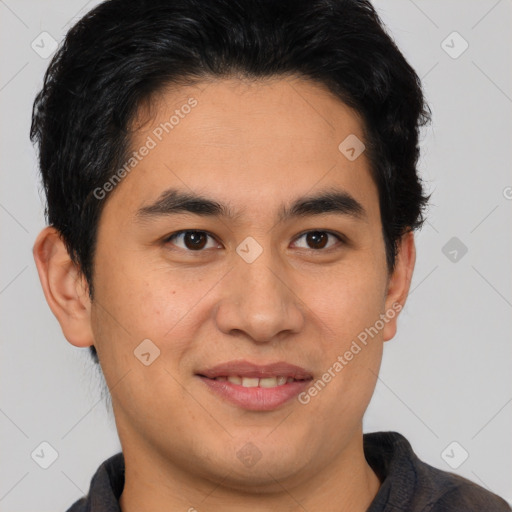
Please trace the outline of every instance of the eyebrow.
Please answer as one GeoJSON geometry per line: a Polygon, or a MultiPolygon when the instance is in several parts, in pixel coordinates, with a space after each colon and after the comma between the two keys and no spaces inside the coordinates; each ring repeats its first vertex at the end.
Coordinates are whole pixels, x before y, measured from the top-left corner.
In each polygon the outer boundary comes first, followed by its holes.
{"type": "MultiPolygon", "coordinates": [[[[236,212],[230,205],[221,203],[211,198],[177,189],[169,189],[162,193],[154,203],[140,208],[136,214],[137,221],[142,222],[154,220],[159,218],[182,213],[189,213],[206,217],[220,217],[232,220],[239,218],[243,212],[236,212]]],[[[295,200],[288,206],[282,206],[278,214],[278,221],[282,222],[294,218],[332,213],[348,216],[360,220],[367,220],[367,213],[363,205],[347,192],[339,189],[329,189],[314,195],[301,197],[295,200]]]]}

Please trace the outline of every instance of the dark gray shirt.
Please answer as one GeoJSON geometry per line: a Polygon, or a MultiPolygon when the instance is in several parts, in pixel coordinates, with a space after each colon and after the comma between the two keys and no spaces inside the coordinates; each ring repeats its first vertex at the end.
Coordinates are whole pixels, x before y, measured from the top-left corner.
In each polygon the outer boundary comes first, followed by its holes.
{"type": "MultiPolygon", "coordinates": [[[[402,435],[395,432],[377,432],[363,435],[365,457],[370,465],[381,481],[381,486],[367,512],[504,512],[512,511],[506,501],[476,484],[455,474],[437,469],[421,461],[414,453],[408,441],[402,435]]],[[[103,462],[91,480],[89,494],[76,502],[67,512],[121,512],[118,500],[124,487],[124,458],[121,452],[103,462]]]]}

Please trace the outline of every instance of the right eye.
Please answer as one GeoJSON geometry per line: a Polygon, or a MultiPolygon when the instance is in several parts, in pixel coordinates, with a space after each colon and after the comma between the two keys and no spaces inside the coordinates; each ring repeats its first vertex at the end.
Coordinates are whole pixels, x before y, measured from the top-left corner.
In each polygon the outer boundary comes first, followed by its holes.
{"type": "Polygon", "coordinates": [[[214,239],[213,235],[205,231],[191,230],[181,230],[168,236],[164,239],[164,243],[172,243],[172,245],[177,245],[172,241],[177,240],[181,240],[185,247],[179,247],[182,249],[187,251],[196,252],[200,252],[204,249],[207,242],[208,237],[214,239]]]}

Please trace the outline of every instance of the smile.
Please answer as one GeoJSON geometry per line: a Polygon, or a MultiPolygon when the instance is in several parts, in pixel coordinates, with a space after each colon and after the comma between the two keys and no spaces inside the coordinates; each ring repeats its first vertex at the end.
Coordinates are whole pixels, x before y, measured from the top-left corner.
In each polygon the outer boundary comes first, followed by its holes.
{"type": "MultiPolygon", "coordinates": [[[[220,376],[213,379],[219,381],[225,381],[248,388],[258,387],[267,388],[272,388],[283,385],[287,383],[297,381],[292,377],[281,376],[273,377],[257,378],[234,376],[220,376]]],[[[302,380],[301,378],[296,380],[302,380]]]]}
{"type": "Polygon", "coordinates": [[[257,411],[268,411],[276,409],[282,406],[290,401],[303,391],[308,386],[311,379],[303,380],[296,380],[292,377],[281,377],[251,378],[235,376],[210,378],[198,375],[201,380],[207,387],[208,391],[212,393],[218,398],[226,402],[246,410],[257,411]]]}

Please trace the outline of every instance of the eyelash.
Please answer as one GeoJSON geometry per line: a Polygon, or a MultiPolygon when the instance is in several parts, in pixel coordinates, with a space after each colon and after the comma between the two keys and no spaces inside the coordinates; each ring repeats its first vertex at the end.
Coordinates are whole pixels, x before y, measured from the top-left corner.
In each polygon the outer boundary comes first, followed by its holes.
{"type": "MultiPolygon", "coordinates": [[[[171,240],[183,234],[190,233],[196,233],[205,234],[210,237],[216,240],[215,236],[207,231],[197,230],[193,230],[190,229],[186,230],[182,230],[171,234],[164,238],[163,242],[166,244],[171,242],[171,240]]],[[[343,236],[334,232],[325,230],[313,229],[314,230],[309,230],[298,235],[294,240],[298,240],[308,234],[313,233],[321,233],[334,236],[340,243],[345,245],[346,241],[343,236]]],[[[328,252],[336,247],[336,245],[331,247],[318,249],[304,249],[314,252],[328,252]]],[[[193,253],[201,253],[206,251],[206,249],[192,250],[185,248],[186,249],[178,248],[186,252],[193,253]]]]}

